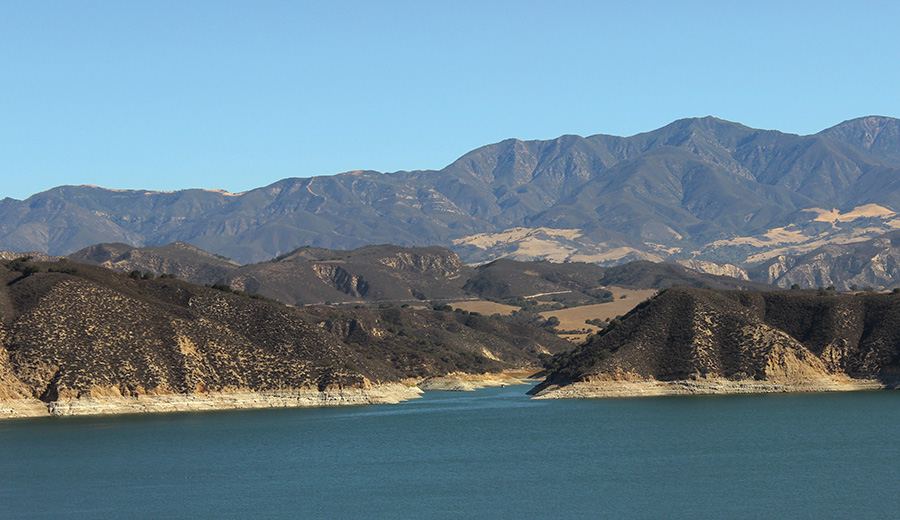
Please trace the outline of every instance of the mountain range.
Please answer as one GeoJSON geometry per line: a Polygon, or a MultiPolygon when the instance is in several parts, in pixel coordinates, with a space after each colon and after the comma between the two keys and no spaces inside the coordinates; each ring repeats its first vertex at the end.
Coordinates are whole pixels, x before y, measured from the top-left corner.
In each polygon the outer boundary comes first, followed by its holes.
{"type": "Polygon", "coordinates": [[[287,179],[240,194],[198,189],[173,192],[114,190],[90,186],[61,186],[32,196],[23,201],[7,198],[0,201],[0,249],[68,254],[93,244],[115,242],[141,247],[181,241],[244,264],[267,260],[305,246],[332,249],[348,249],[382,243],[411,246],[441,245],[455,250],[465,262],[486,262],[497,258],[565,260],[618,264],[631,260],[704,260],[751,266],[782,256],[802,254],[826,245],[860,241],[900,228],[900,119],[872,116],[847,121],[811,136],[756,129],[711,117],[678,120],[660,129],[628,137],[568,135],[545,141],[506,140],[471,151],[441,170],[385,173],[361,171],[302,179],[287,179]]]}

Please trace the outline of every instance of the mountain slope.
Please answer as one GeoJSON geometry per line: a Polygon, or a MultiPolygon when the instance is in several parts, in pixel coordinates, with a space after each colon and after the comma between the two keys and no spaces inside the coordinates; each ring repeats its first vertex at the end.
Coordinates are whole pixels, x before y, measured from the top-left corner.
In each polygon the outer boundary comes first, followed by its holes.
{"type": "Polygon", "coordinates": [[[820,134],[845,143],[853,145],[886,162],[895,165],[900,165],[900,120],[890,118],[874,116],[869,116],[848,120],[821,132],[820,134]]]}
{"type": "MultiPolygon", "coordinates": [[[[589,251],[598,258],[690,257],[723,260],[703,248],[716,241],[760,235],[793,224],[808,209],[847,211],[873,203],[900,212],[900,166],[895,159],[897,119],[872,117],[846,122],[815,135],[801,136],[751,128],[711,117],[680,120],[653,131],[629,137],[598,135],[585,138],[569,135],[546,141],[507,140],[471,151],[442,170],[383,173],[363,171],[305,179],[287,179],[240,194],[191,189],[174,193],[108,190],[89,186],[64,186],[37,194],[24,201],[0,200],[0,249],[33,250],[62,255],[100,242],[120,242],[134,246],[157,245],[180,241],[246,263],[265,260],[305,245],[343,250],[378,243],[415,246],[460,244],[465,259],[494,259],[466,238],[476,235],[501,233],[513,228],[565,229],[586,239],[571,245],[575,255],[589,251]]],[[[727,261],[744,262],[733,249],[727,261]]]]}

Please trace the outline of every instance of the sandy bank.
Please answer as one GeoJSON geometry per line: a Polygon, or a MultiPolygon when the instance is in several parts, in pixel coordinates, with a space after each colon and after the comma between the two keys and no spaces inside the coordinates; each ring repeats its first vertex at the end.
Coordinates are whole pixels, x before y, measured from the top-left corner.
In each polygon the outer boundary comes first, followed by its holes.
{"type": "Polygon", "coordinates": [[[763,381],[749,380],[705,379],[668,381],[644,380],[599,381],[578,382],[562,386],[550,386],[543,389],[535,395],[534,399],[597,398],[684,395],[770,393],[805,392],[822,392],[868,390],[897,388],[897,384],[887,384],[875,379],[827,378],[816,378],[804,380],[775,380],[763,381]]]}
{"type": "Polygon", "coordinates": [[[86,397],[74,399],[62,399],[48,403],[33,399],[14,399],[0,400],[0,418],[91,415],[199,411],[242,409],[383,404],[393,404],[420,397],[422,391],[416,386],[395,383],[374,386],[363,389],[341,389],[321,391],[312,390],[251,391],[150,395],[142,395],[137,397],[119,396],[86,397]]]}
{"type": "Polygon", "coordinates": [[[515,371],[500,373],[474,374],[456,373],[443,376],[428,378],[418,383],[419,388],[426,391],[472,391],[483,388],[510,385],[528,384],[526,378],[535,371],[531,371],[515,371]]]}

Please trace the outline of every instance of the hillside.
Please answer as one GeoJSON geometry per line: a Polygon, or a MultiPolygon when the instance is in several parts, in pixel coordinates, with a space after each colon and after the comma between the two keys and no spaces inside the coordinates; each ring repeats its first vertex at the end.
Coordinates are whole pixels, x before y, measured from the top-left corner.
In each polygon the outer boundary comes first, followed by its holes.
{"type": "Polygon", "coordinates": [[[506,140],[471,151],[441,170],[385,173],[362,171],[304,179],[290,178],[237,195],[209,189],[172,192],[113,190],[89,186],[60,186],[21,201],[7,198],[0,201],[0,249],[65,255],[96,243],[117,242],[142,247],[181,241],[244,264],[264,261],[306,245],[331,249],[354,249],[365,245],[389,243],[404,246],[440,245],[457,249],[465,261],[486,261],[505,256],[521,260],[541,259],[617,263],[633,260],[695,258],[740,264],[810,250],[828,243],[867,239],[900,227],[900,169],[897,119],[871,116],[845,122],[818,134],[803,136],[753,128],[711,117],[682,119],[659,129],[629,137],[568,135],[545,141],[506,140]]]}
{"type": "Polygon", "coordinates": [[[547,396],[590,396],[767,391],[811,391],[862,388],[894,387],[900,380],[900,294],[846,294],[809,291],[753,292],[671,288],[638,306],[622,319],[571,352],[550,358],[548,378],[535,392],[547,396]]]}
{"type": "Polygon", "coordinates": [[[458,313],[391,308],[377,309],[290,308],[272,302],[208,288],[169,278],[138,280],[99,267],[69,262],[8,262],[0,265],[0,416],[153,411],[231,407],[388,402],[411,397],[416,392],[400,382],[460,372],[477,374],[538,365],[537,355],[571,348],[566,342],[540,330],[458,313]]]}
{"type": "Polygon", "coordinates": [[[175,242],[162,246],[151,246],[139,248],[119,243],[93,245],[66,256],[69,260],[80,263],[96,264],[118,272],[129,272],[135,270],[157,274],[172,274],[183,280],[201,284],[219,282],[230,273],[238,269],[240,265],[229,259],[206,252],[183,242],[175,242]]]}
{"type": "Polygon", "coordinates": [[[636,262],[614,267],[578,262],[519,262],[505,259],[474,267],[468,266],[453,252],[440,247],[405,248],[391,245],[366,246],[353,250],[338,250],[304,247],[265,262],[243,266],[182,243],[136,248],[122,244],[99,244],[69,255],[70,260],[92,263],[123,273],[135,271],[157,275],[168,274],[199,284],[224,284],[233,289],[277,299],[291,305],[328,304],[372,304],[389,302],[407,304],[444,303],[478,298],[510,301],[547,296],[569,304],[595,303],[609,296],[602,287],[613,285],[637,289],[657,289],[674,285],[721,288],[772,289],[764,284],[702,273],[673,264],[646,262],[636,262]]]}
{"type": "Polygon", "coordinates": [[[273,297],[291,304],[389,302],[414,303],[428,301],[446,301],[467,297],[462,288],[471,271],[453,252],[439,247],[404,248],[390,245],[378,245],[344,251],[309,248],[302,248],[269,261],[245,266],[228,274],[224,280],[234,288],[273,297]]]}
{"type": "Polygon", "coordinates": [[[519,262],[512,260],[502,259],[477,267],[473,276],[466,282],[465,289],[482,297],[504,300],[528,298],[546,299],[551,296],[557,300],[575,303],[589,303],[609,297],[604,288],[614,286],[632,289],[659,289],[677,285],[726,289],[769,290],[769,285],[729,277],[706,274],[674,264],[639,261],[613,267],[605,267],[595,264],[575,262],[560,263],[544,262],[519,262]]]}

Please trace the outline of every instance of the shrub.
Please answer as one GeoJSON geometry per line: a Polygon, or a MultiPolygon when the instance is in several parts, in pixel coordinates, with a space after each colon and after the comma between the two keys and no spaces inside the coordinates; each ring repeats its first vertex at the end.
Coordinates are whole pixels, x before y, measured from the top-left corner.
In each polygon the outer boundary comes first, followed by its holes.
{"type": "Polygon", "coordinates": [[[7,268],[13,271],[21,273],[23,277],[27,277],[33,274],[40,272],[40,268],[33,264],[28,263],[32,257],[30,256],[25,256],[23,257],[17,258],[6,264],[7,268]]]}
{"type": "Polygon", "coordinates": [[[58,267],[54,266],[48,268],[48,272],[53,273],[60,273],[72,275],[77,275],[78,272],[76,268],[72,267],[58,267]]]}

